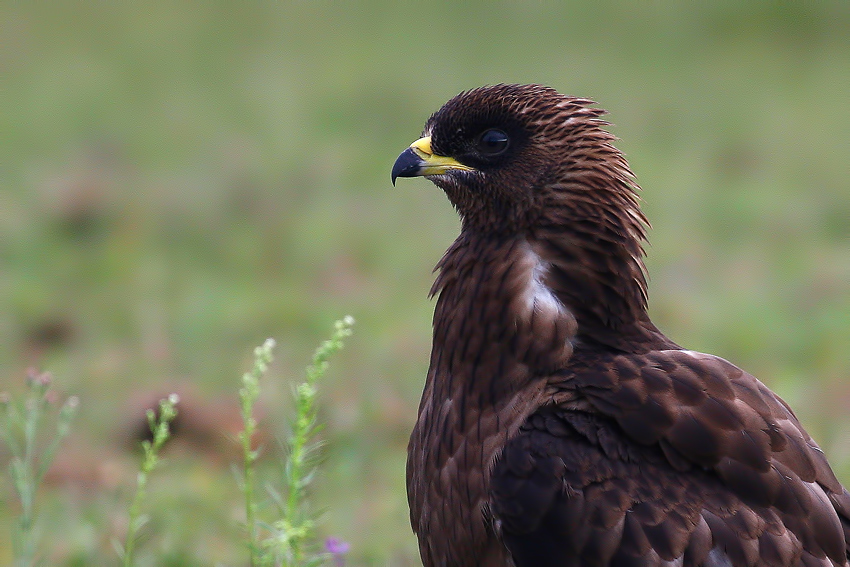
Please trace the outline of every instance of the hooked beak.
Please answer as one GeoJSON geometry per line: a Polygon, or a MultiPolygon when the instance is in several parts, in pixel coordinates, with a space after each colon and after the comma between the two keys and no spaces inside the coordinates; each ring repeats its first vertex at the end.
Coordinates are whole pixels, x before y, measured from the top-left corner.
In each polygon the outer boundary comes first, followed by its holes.
{"type": "Polygon", "coordinates": [[[392,169],[392,182],[394,186],[397,177],[409,177],[437,175],[453,170],[473,171],[471,167],[462,164],[453,158],[434,154],[431,148],[431,137],[423,137],[413,143],[403,152],[398,157],[392,169]]]}

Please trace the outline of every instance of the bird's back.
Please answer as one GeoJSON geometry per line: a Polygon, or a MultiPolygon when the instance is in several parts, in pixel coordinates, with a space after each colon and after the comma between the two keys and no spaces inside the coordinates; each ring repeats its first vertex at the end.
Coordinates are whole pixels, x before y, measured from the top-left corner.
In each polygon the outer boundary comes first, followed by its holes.
{"type": "Polygon", "coordinates": [[[850,552],[850,496],[834,476],[822,452],[806,433],[786,405],[756,379],[717,357],[671,349],[645,353],[596,356],[580,361],[552,379],[555,392],[548,403],[532,414],[505,447],[493,471],[489,500],[496,533],[504,542],[517,566],[672,565],[718,567],[748,567],[845,566],[850,552]]]}

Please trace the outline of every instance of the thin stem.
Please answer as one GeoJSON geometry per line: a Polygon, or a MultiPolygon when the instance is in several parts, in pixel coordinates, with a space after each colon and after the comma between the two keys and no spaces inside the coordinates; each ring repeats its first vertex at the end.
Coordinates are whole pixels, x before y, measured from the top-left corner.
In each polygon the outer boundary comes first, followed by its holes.
{"type": "Polygon", "coordinates": [[[48,373],[41,373],[31,370],[27,377],[28,393],[21,403],[17,403],[6,393],[0,394],[0,407],[3,411],[0,433],[8,446],[11,456],[9,471],[14,489],[20,503],[20,512],[14,522],[12,541],[14,565],[24,567],[29,567],[36,563],[36,540],[34,530],[36,522],[35,498],[38,487],[50,465],[62,440],[67,436],[71,423],[80,402],[76,397],[71,397],[59,408],[56,432],[43,452],[39,453],[39,437],[40,429],[51,405],[50,387],[51,377],[48,373]]]}
{"type": "Polygon", "coordinates": [[[127,534],[123,552],[123,563],[125,567],[131,567],[133,559],[133,554],[138,532],[148,519],[141,515],[141,507],[146,494],[146,490],[149,476],[158,463],[158,454],[162,446],[170,437],[169,424],[177,415],[176,405],[179,400],[177,394],[171,394],[168,398],[161,400],[159,404],[159,416],[152,410],[148,410],[147,417],[153,437],[152,441],[141,442],[144,454],[142,465],[137,477],[137,488],[130,508],[127,534]]]}
{"type": "Polygon", "coordinates": [[[242,487],[244,496],[246,513],[246,525],[249,541],[249,567],[254,567],[258,564],[260,552],[257,529],[257,508],[254,496],[256,477],[255,465],[258,455],[258,451],[252,449],[252,442],[257,426],[257,422],[253,415],[253,407],[259,395],[259,380],[264,374],[273,359],[272,352],[276,342],[272,339],[267,339],[264,344],[254,349],[254,363],[250,372],[244,374],[242,380],[243,386],[239,391],[243,424],[244,429],[239,435],[242,445],[244,473],[242,487]]]}
{"type": "Polygon", "coordinates": [[[333,335],[319,346],[315,352],[312,363],[306,370],[306,381],[298,386],[295,391],[296,407],[296,417],[292,425],[292,434],[290,438],[290,457],[287,469],[288,492],[285,518],[292,530],[292,537],[288,538],[293,566],[301,565],[304,552],[303,543],[312,532],[312,523],[301,518],[307,493],[303,490],[309,482],[309,473],[305,473],[309,451],[308,442],[317,431],[315,398],[317,393],[316,383],[326,372],[329,358],[343,347],[343,340],[352,334],[353,318],[349,316],[336,322],[333,335]]]}

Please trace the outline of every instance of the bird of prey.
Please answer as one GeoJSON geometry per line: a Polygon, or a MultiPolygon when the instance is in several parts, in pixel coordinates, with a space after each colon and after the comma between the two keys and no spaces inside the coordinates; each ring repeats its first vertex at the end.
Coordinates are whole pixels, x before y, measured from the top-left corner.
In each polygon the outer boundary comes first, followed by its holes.
{"type": "Polygon", "coordinates": [[[460,234],[439,262],[432,295],[437,295],[430,366],[408,452],[407,481],[411,518],[424,566],[715,567],[849,567],[850,495],[837,480],[820,448],[808,435],[786,403],[753,376],[721,358],[684,349],[665,336],[648,318],[644,247],[648,222],[639,207],[636,181],[593,101],[565,96],[544,86],[501,84],[459,93],[428,119],[423,134],[395,162],[391,178],[425,176],[444,191],[462,219],[460,234]]]}

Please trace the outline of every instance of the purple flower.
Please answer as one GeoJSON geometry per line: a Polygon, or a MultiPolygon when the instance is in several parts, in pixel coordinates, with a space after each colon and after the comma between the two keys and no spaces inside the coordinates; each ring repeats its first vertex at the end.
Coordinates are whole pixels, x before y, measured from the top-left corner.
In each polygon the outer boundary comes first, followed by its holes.
{"type": "Polygon", "coordinates": [[[325,550],[332,555],[334,563],[337,567],[343,567],[345,563],[344,555],[349,551],[350,547],[349,543],[333,537],[328,537],[325,542],[325,550]]]}

